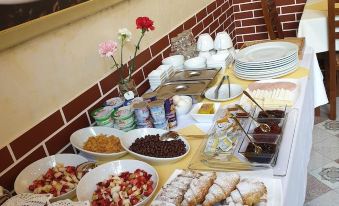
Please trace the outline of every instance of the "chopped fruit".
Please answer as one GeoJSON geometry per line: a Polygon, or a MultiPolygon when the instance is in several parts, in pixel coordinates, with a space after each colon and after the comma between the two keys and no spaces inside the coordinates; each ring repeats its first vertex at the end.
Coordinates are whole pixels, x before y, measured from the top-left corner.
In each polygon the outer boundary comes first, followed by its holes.
{"type": "Polygon", "coordinates": [[[99,206],[124,205],[124,206],[137,204],[152,194],[153,190],[153,181],[150,179],[152,175],[140,169],[136,169],[133,173],[128,172],[124,172],[117,176],[112,176],[107,180],[97,183],[97,188],[93,194],[92,199],[92,206],[99,206]]]}
{"type": "Polygon", "coordinates": [[[37,179],[33,181],[33,183],[27,188],[31,191],[36,194],[44,194],[49,193],[53,195],[55,197],[59,196],[68,192],[75,188],[80,178],[85,174],[81,172],[81,173],[76,174],[76,168],[73,166],[66,166],[65,168],[63,164],[58,164],[54,167],[48,169],[46,173],[37,179]],[[77,178],[80,177],[79,179],[77,178]]]}

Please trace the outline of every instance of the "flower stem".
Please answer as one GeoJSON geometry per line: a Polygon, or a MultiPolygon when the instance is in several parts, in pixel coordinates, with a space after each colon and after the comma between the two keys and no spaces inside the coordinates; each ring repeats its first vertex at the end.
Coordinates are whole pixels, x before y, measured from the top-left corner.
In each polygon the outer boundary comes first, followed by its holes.
{"type": "MultiPolygon", "coordinates": [[[[123,64],[123,51],[124,41],[124,37],[122,37],[121,42],[121,49],[120,58],[121,68],[123,64]]],[[[122,76],[121,78],[121,73],[120,76],[121,81],[123,81],[122,76]]]]}
{"type": "Polygon", "coordinates": [[[116,61],[113,55],[111,56],[114,62],[115,66],[117,69],[120,76],[121,81],[122,79],[122,77],[121,68],[117,62],[116,61]]]}
{"type": "Polygon", "coordinates": [[[135,60],[137,52],[140,48],[140,45],[141,41],[145,34],[146,30],[142,30],[142,32],[137,44],[135,49],[134,56],[133,61],[132,59],[132,64],[129,68],[129,74],[128,81],[132,80],[131,79],[131,75],[135,68],[135,60]]]}

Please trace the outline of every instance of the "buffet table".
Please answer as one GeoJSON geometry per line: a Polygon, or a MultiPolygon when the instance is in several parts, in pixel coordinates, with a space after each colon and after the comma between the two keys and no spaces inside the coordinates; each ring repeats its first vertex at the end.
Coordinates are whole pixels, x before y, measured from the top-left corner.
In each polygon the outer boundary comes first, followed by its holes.
{"type": "MultiPolygon", "coordinates": [[[[282,176],[277,176],[274,178],[281,180],[282,186],[282,197],[283,205],[303,205],[305,199],[307,175],[307,167],[310,155],[312,144],[312,132],[314,121],[314,108],[327,103],[327,98],[321,76],[318,75],[321,74],[315,54],[311,48],[305,48],[304,57],[300,63],[299,70],[282,78],[292,78],[299,79],[300,83],[300,88],[298,100],[294,106],[298,112],[297,113],[295,131],[291,134],[294,134],[292,145],[290,150],[290,154],[279,154],[285,156],[288,161],[286,175],[282,176]]],[[[203,138],[194,138],[193,135],[202,134],[206,134],[211,125],[206,123],[196,123],[189,115],[185,115],[178,118],[178,123],[177,130],[186,135],[191,147],[191,151],[185,158],[178,162],[168,165],[154,165],[159,175],[159,184],[157,191],[163,186],[175,169],[187,169],[192,159],[203,141],[203,138]]],[[[230,76],[231,81],[242,85],[245,90],[251,81],[240,80],[233,75],[231,69],[226,71],[230,76]]],[[[239,101],[239,97],[233,100],[222,103],[229,104],[239,101]]],[[[265,175],[273,175],[272,169],[265,170],[265,175]]],[[[121,159],[135,159],[130,155],[126,155],[121,159]]],[[[295,128],[285,128],[288,129],[293,129],[295,128]]]]}
{"type": "MultiPolygon", "coordinates": [[[[313,48],[316,53],[324,52],[328,51],[328,22],[327,18],[328,14],[327,0],[308,0],[305,5],[304,11],[301,18],[299,25],[298,32],[298,37],[305,37],[306,45],[313,48]]],[[[337,51],[339,48],[339,41],[336,41],[336,45],[337,51]]]]}

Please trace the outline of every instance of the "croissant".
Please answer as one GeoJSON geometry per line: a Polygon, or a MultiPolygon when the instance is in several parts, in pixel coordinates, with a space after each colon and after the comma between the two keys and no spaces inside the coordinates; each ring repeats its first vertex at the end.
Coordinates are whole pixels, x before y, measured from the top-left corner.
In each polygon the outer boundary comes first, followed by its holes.
{"type": "Polygon", "coordinates": [[[183,202],[180,204],[183,206],[191,206],[195,205],[200,204],[204,201],[204,198],[208,192],[209,189],[213,183],[216,178],[216,176],[215,172],[210,172],[212,173],[205,173],[201,176],[199,178],[193,179],[186,193],[185,193],[183,202]]]}
{"type": "Polygon", "coordinates": [[[251,181],[247,179],[243,179],[236,187],[236,190],[232,191],[231,193],[231,197],[234,203],[238,203],[251,206],[260,202],[260,198],[266,193],[267,193],[266,187],[263,182],[255,181],[251,181]]]}
{"type": "Polygon", "coordinates": [[[239,182],[240,180],[240,176],[236,174],[229,175],[221,173],[218,173],[217,177],[214,183],[210,188],[207,194],[203,203],[203,206],[211,206],[219,202],[229,196],[232,190],[234,190],[236,186],[239,182]]]}

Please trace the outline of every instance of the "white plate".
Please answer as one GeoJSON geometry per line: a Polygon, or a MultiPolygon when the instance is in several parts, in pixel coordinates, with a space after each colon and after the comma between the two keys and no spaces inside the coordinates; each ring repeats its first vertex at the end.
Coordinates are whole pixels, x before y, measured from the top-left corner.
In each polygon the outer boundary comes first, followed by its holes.
{"type": "Polygon", "coordinates": [[[292,67],[296,66],[298,63],[298,61],[294,61],[287,65],[280,67],[268,69],[262,70],[245,70],[238,67],[235,67],[235,71],[240,74],[247,75],[255,75],[260,76],[258,75],[272,74],[284,71],[290,69],[292,67]]]}
{"type": "MultiPolygon", "coordinates": [[[[34,162],[28,166],[23,170],[20,173],[17,177],[14,184],[14,189],[17,194],[26,193],[31,193],[28,188],[31,183],[35,180],[47,172],[49,168],[55,167],[58,163],[62,163],[65,166],[76,166],[87,161],[87,159],[79,155],[73,154],[58,154],[43,158],[34,162]]],[[[75,195],[75,188],[69,192],[65,194],[61,195],[57,197],[51,198],[51,202],[66,199],[72,199],[75,195]]]]}
{"type": "Polygon", "coordinates": [[[195,104],[190,113],[190,114],[194,120],[195,119],[197,122],[202,123],[213,123],[215,119],[215,117],[220,107],[220,103],[213,103],[214,105],[214,110],[215,110],[213,114],[198,114],[198,112],[203,103],[198,103],[196,104],[195,104]]]}
{"type": "MultiPolygon", "coordinates": [[[[255,180],[263,182],[265,184],[267,191],[267,202],[264,206],[282,206],[282,185],[281,180],[277,179],[274,178],[273,175],[270,175],[269,172],[264,171],[260,170],[262,171],[239,172],[222,172],[225,173],[232,174],[236,173],[239,174],[241,179],[245,179],[246,178],[255,180]]],[[[163,187],[167,185],[176,177],[183,171],[177,168],[167,180],[163,187]]],[[[155,200],[160,193],[161,189],[157,194],[154,199],[155,200]]],[[[257,205],[261,205],[263,204],[259,204],[257,205]]],[[[215,204],[218,205],[220,204],[215,204]]]]}
{"type": "Polygon", "coordinates": [[[293,72],[297,69],[297,66],[293,67],[290,67],[292,68],[281,73],[270,75],[254,76],[245,76],[235,73],[235,77],[236,76],[241,79],[248,80],[262,80],[276,78],[283,76],[284,76],[293,72]]]}
{"type": "Polygon", "coordinates": [[[143,169],[148,173],[152,175],[151,179],[153,182],[153,186],[154,190],[151,195],[141,202],[135,205],[139,206],[146,204],[154,194],[158,185],[159,179],[158,174],[154,167],[144,162],[136,160],[118,160],[116,161],[109,162],[99,166],[92,170],[83,177],[80,181],[77,187],[76,191],[77,197],[79,201],[91,201],[93,193],[97,188],[96,184],[109,178],[110,175],[118,175],[126,171],[133,172],[137,169],[143,169]]]}
{"type": "Polygon", "coordinates": [[[161,135],[169,131],[155,128],[142,128],[140,129],[135,129],[125,133],[124,137],[121,139],[121,143],[125,150],[129,152],[132,155],[139,159],[150,163],[159,164],[167,164],[176,162],[180,160],[186,156],[189,152],[190,150],[190,146],[188,142],[185,138],[181,137],[178,137],[185,143],[186,147],[186,153],[180,156],[171,158],[159,158],[155,157],[147,156],[133,152],[133,151],[129,150],[129,147],[134,143],[137,138],[145,137],[147,135],[157,135],[157,134],[161,135]]]}
{"type": "Polygon", "coordinates": [[[76,148],[86,154],[99,160],[103,160],[108,159],[113,160],[111,159],[116,159],[128,153],[126,152],[128,151],[124,151],[116,153],[104,153],[94,152],[83,149],[84,142],[85,143],[88,139],[88,138],[92,136],[96,136],[101,134],[108,135],[113,135],[117,137],[121,140],[121,139],[124,135],[125,132],[122,131],[117,129],[106,127],[89,127],[78,130],[71,135],[70,140],[71,144],[76,148]]]}
{"type": "Polygon", "coordinates": [[[295,56],[292,56],[294,57],[287,59],[283,61],[278,61],[267,64],[261,63],[263,64],[254,65],[244,64],[237,61],[235,63],[236,66],[239,67],[245,68],[249,70],[255,69],[258,70],[262,70],[268,68],[273,68],[281,66],[283,66],[290,63],[295,61],[299,59],[295,56]]]}
{"type": "Polygon", "coordinates": [[[237,53],[236,59],[243,62],[254,63],[259,63],[271,61],[275,61],[280,59],[285,58],[298,51],[298,46],[292,43],[284,42],[268,42],[266,43],[262,43],[251,46],[241,50],[237,53]]]}
{"type": "Polygon", "coordinates": [[[241,86],[237,84],[230,84],[231,92],[231,97],[228,97],[228,86],[227,84],[223,84],[220,88],[219,91],[219,95],[217,99],[214,98],[214,92],[217,86],[212,87],[208,89],[205,93],[205,97],[210,100],[215,101],[227,101],[235,98],[242,94],[243,90],[241,86]]]}
{"type": "Polygon", "coordinates": [[[260,77],[261,76],[270,76],[279,75],[280,73],[284,73],[288,71],[297,66],[297,64],[293,64],[291,65],[288,66],[290,67],[286,67],[282,69],[278,69],[271,71],[269,71],[265,73],[251,72],[242,72],[242,73],[236,70],[235,73],[239,74],[237,75],[246,76],[250,76],[248,77],[256,76],[260,77]]]}
{"type": "Polygon", "coordinates": [[[257,63],[242,62],[241,60],[236,59],[235,62],[239,64],[253,67],[259,67],[265,65],[263,66],[268,66],[273,64],[273,65],[278,63],[282,63],[288,61],[292,59],[297,59],[298,57],[298,52],[296,52],[284,58],[271,61],[268,61],[257,63]]]}

